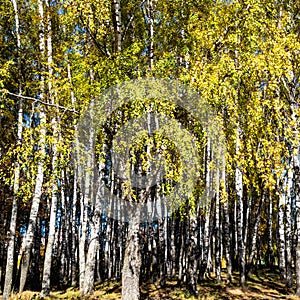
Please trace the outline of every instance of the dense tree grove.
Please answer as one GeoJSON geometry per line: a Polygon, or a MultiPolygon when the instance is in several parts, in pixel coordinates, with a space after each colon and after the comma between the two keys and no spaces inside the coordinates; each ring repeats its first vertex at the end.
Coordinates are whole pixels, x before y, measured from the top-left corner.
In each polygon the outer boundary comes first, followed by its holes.
{"type": "MultiPolygon", "coordinates": [[[[248,275],[262,266],[279,270],[281,278],[288,289],[300,296],[300,231],[299,150],[300,2],[296,0],[105,0],[61,0],[2,0],[0,5],[0,223],[0,289],[5,300],[13,291],[38,290],[45,299],[53,288],[78,287],[83,295],[93,294],[95,281],[118,280],[122,282],[122,299],[140,299],[139,282],[151,279],[163,287],[168,278],[175,278],[197,295],[197,283],[212,275],[221,282],[221,270],[225,271],[229,283],[235,270],[239,272],[241,286],[245,288],[248,275]],[[185,140],[177,144],[161,132],[139,136],[131,157],[131,166],[136,172],[147,173],[153,156],[164,158],[166,174],[161,182],[151,187],[147,185],[138,190],[122,183],[110,166],[113,159],[110,155],[113,141],[119,128],[135,117],[144,115],[154,118],[149,112],[159,112],[175,122],[171,127],[182,126],[193,136],[199,156],[197,182],[193,182],[195,188],[189,198],[178,199],[178,207],[162,218],[145,220],[139,214],[111,216],[96,202],[90,201],[92,173],[84,171],[77,163],[80,158],[75,149],[79,144],[78,125],[95,100],[112,86],[141,78],[163,79],[180,83],[195,92],[200,103],[204,103],[215,112],[214,120],[222,129],[224,136],[217,155],[212,149],[215,142],[204,131],[203,125],[192,118],[189,112],[176,105],[166,104],[160,95],[151,99],[136,99],[115,109],[98,132],[89,133],[96,141],[97,161],[87,160],[87,167],[96,171],[100,181],[131,204],[138,202],[146,203],[166,197],[181,179],[185,140]]],[[[115,201],[110,209],[117,212],[122,202],[115,201]]]]}

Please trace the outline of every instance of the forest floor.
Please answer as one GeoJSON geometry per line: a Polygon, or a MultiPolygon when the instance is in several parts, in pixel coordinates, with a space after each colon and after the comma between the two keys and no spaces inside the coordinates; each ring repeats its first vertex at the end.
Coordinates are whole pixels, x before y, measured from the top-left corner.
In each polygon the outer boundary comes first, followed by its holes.
{"type": "MultiPolygon", "coordinates": [[[[242,290],[238,283],[238,274],[234,274],[234,283],[229,285],[225,283],[226,277],[226,273],[222,274],[222,279],[225,280],[218,284],[213,278],[202,282],[198,287],[199,296],[197,297],[191,295],[186,287],[179,286],[176,281],[171,280],[167,281],[165,287],[162,288],[152,283],[147,282],[142,284],[141,289],[141,300],[182,299],[188,299],[192,300],[199,299],[259,299],[263,300],[268,299],[300,299],[300,298],[293,295],[293,290],[288,291],[283,283],[280,282],[279,274],[265,270],[260,270],[257,275],[252,275],[248,278],[246,290],[242,290]]],[[[93,296],[81,298],[79,290],[70,288],[64,291],[52,291],[50,299],[88,299],[92,300],[96,299],[111,300],[121,299],[121,283],[110,281],[95,285],[95,292],[93,296]]],[[[24,300],[35,299],[39,299],[39,293],[35,292],[27,291],[21,294],[15,294],[9,299],[14,300],[19,299],[24,300]]]]}

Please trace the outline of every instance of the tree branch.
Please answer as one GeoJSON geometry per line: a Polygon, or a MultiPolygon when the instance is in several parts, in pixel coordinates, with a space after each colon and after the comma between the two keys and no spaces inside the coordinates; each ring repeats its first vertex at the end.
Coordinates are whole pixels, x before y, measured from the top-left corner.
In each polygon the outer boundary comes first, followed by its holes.
{"type": "Polygon", "coordinates": [[[6,94],[16,97],[31,101],[36,102],[38,102],[44,105],[48,106],[52,106],[57,108],[66,110],[71,112],[76,113],[78,114],[79,112],[74,109],[71,109],[67,107],[60,105],[56,104],[52,104],[41,100],[36,98],[31,97],[22,95],[20,95],[6,91],[6,94]]]}

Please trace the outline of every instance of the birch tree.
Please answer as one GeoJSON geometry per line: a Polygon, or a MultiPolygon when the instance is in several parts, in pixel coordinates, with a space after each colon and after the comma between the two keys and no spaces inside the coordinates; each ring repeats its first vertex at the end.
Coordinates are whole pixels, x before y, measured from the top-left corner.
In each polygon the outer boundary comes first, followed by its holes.
{"type": "MultiPolygon", "coordinates": [[[[10,231],[9,242],[7,250],[7,259],[5,277],[4,290],[3,295],[3,299],[7,299],[9,296],[12,288],[13,274],[14,265],[15,249],[15,242],[17,222],[18,204],[18,196],[17,196],[19,188],[20,174],[20,168],[18,160],[19,159],[17,156],[16,161],[17,159],[14,174],[13,197],[10,225],[10,231]]],[[[17,43],[18,53],[19,51],[18,60],[19,79],[18,88],[18,94],[22,96],[23,89],[22,91],[21,75],[21,61],[20,54],[21,48],[20,25],[18,9],[18,4],[16,0],[12,0],[13,8],[14,8],[15,26],[17,43]]],[[[17,132],[17,144],[20,145],[22,141],[23,121],[23,116],[22,99],[19,99],[18,119],[17,132]]]]}
{"type": "MultiPolygon", "coordinates": [[[[40,107],[39,112],[39,117],[40,121],[39,128],[39,149],[38,153],[39,157],[36,174],[34,195],[33,196],[30,213],[29,220],[26,230],[26,234],[23,238],[22,247],[21,245],[22,257],[20,275],[20,282],[19,291],[23,292],[25,285],[29,267],[30,257],[32,246],[34,234],[34,230],[36,225],[38,214],[39,206],[41,198],[44,175],[44,161],[46,153],[45,151],[46,125],[46,115],[43,107],[40,107]]],[[[40,20],[39,35],[39,46],[41,57],[44,58],[45,56],[45,32],[44,13],[43,2],[40,0],[38,2],[38,8],[40,20]]],[[[39,96],[43,101],[45,98],[45,81],[43,72],[43,68],[41,71],[40,80],[41,83],[39,96]]]]}
{"type": "MultiPolygon", "coordinates": [[[[58,171],[58,152],[57,148],[58,138],[58,128],[56,112],[51,121],[52,125],[53,137],[52,152],[53,150],[52,159],[52,173],[53,175],[51,191],[51,207],[50,212],[49,233],[46,248],[44,262],[43,276],[42,285],[41,298],[48,296],[50,292],[50,279],[52,259],[52,255],[55,236],[56,220],[57,207],[58,197],[57,175],[58,171]]],[[[55,90],[54,92],[53,64],[54,64],[53,60],[52,37],[53,34],[52,29],[52,25],[50,11],[50,4],[48,0],[45,2],[47,9],[46,13],[47,17],[47,58],[48,78],[48,82],[49,102],[55,106],[55,100],[57,97],[55,90]]]]}

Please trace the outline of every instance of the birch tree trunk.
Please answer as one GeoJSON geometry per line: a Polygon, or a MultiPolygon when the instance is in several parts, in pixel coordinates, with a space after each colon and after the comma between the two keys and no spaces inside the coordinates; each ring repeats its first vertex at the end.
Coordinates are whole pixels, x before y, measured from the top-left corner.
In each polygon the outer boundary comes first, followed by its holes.
{"type": "Polygon", "coordinates": [[[250,239],[250,243],[249,258],[247,264],[248,265],[247,272],[251,273],[253,263],[254,255],[255,257],[255,252],[258,252],[257,245],[257,241],[259,233],[259,229],[261,218],[262,205],[263,205],[265,198],[265,194],[263,193],[260,200],[258,210],[256,214],[255,215],[255,219],[252,230],[249,235],[253,238],[250,239]]]}
{"type": "MultiPolygon", "coordinates": [[[[229,209],[229,201],[227,196],[223,205],[224,223],[224,239],[223,237],[225,248],[225,254],[227,273],[227,283],[232,283],[232,269],[231,248],[231,242],[230,231],[229,224],[230,226],[229,209]]],[[[228,195],[227,194],[226,173],[226,167],[225,156],[223,153],[222,162],[222,182],[224,190],[224,194],[228,195]]]]}
{"type": "MultiPolygon", "coordinates": [[[[40,107],[39,116],[40,120],[39,129],[39,152],[38,150],[39,159],[37,167],[37,173],[35,181],[35,188],[31,208],[29,220],[26,230],[26,235],[24,236],[21,248],[22,250],[22,256],[20,277],[20,281],[19,292],[23,292],[25,285],[29,267],[30,257],[34,235],[34,231],[36,224],[40,201],[42,193],[42,188],[44,176],[44,158],[46,154],[45,148],[46,128],[45,130],[46,120],[46,116],[42,107],[40,107]]],[[[38,7],[40,20],[39,29],[39,45],[41,57],[45,57],[45,46],[44,33],[45,29],[44,18],[44,13],[43,4],[42,0],[38,0],[38,7]]],[[[40,99],[44,100],[45,90],[45,82],[43,73],[43,69],[40,76],[41,87],[40,90],[40,99]]]]}
{"type": "Polygon", "coordinates": [[[211,173],[210,167],[211,155],[211,142],[209,137],[208,137],[206,149],[205,162],[205,175],[206,193],[206,197],[204,205],[204,222],[203,243],[203,247],[201,263],[199,274],[199,281],[203,281],[204,277],[208,264],[209,249],[210,239],[210,226],[209,207],[209,203],[211,203],[210,195],[211,173]]]}
{"type": "Polygon", "coordinates": [[[98,247],[99,242],[98,241],[99,223],[100,219],[100,211],[97,207],[93,213],[93,218],[92,222],[90,222],[91,231],[91,235],[87,254],[85,268],[85,273],[84,286],[83,291],[84,295],[90,295],[94,293],[94,283],[95,271],[96,255],[98,247]]]}
{"type": "Polygon", "coordinates": [[[295,186],[296,198],[296,232],[295,230],[296,236],[296,242],[297,240],[296,249],[295,270],[296,274],[296,295],[300,297],[300,198],[299,194],[300,190],[299,173],[300,169],[299,168],[299,160],[297,157],[297,162],[295,165],[295,182],[296,188],[295,186]]]}
{"type": "MultiPolygon", "coordinates": [[[[77,233],[76,226],[76,214],[77,198],[78,200],[77,193],[78,175],[78,171],[75,167],[74,172],[73,194],[72,205],[72,235],[71,266],[71,281],[72,287],[76,285],[76,247],[78,248],[76,241],[78,240],[76,233],[77,233]]],[[[67,69],[68,79],[70,87],[70,91],[71,103],[73,107],[75,107],[76,99],[73,89],[73,85],[72,78],[70,62],[68,60],[67,69]]],[[[77,139],[78,133],[77,126],[74,119],[74,123],[73,125],[74,129],[75,141],[76,148],[78,149],[79,145],[78,138],[77,139]]]]}
{"type": "Polygon", "coordinates": [[[273,267],[274,263],[273,243],[273,227],[272,229],[273,223],[273,201],[271,192],[269,192],[269,199],[267,213],[267,223],[268,241],[268,245],[267,256],[266,260],[268,267],[273,267]]]}
{"type": "MultiPolygon", "coordinates": [[[[90,224],[90,232],[91,230],[89,244],[86,258],[85,267],[85,275],[83,291],[84,295],[89,295],[94,293],[94,280],[95,274],[96,256],[99,244],[100,217],[101,215],[101,200],[104,196],[103,188],[104,188],[103,178],[100,175],[99,181],[100,185],[96,195],[93,195],[91,206],[91,216],[89,224],[90,224]]],[[[99,169],[101,170],[105,167],[100,165],[99,169]]]]}
{"type": "Polygon", "coordinates": [[[138,209],[130,219],[130,224],[129,224],[127,241],[122,272],[122,300],[136,300],[140,299],[140,294],[139,283],[140,275],[141,259],[139,235],[140,215],[138,209]]]}
{"type": "MultiPolygon", "coordinates": [[[[243,231],[244,221],[243,190],[243,175],[240,167],[238,166],[237,165],[235,172],[235,186],[237,198],[237,236],[239,259],[240,281],[240,283],[243,289],[245,288],[245,253],[244,236],[243,231]]],[[[238,154],[240,147],[241,130],[238,126],[237,133],[236,151],[238,154]]]]}
{"type": "Polygon", "coordinates": [[[153,4],[152,0],[147,0],[147,5],[146,14],[149,25],[149,50],[148,48],[149,54],[149,66],[150,72],[153,68],[154,56],[154,21],[153,8],[153,4]]]}
{"type": "MultiPolygon", "coordinates": [[[[296,294],[300,296],[300,238],[299,205],[299,175],[300,167],[299,160],[300,156],[299,139],[299,99],[298,86],[299,76],[297,73],[297,59],[291,59],[290,63],[294,66],[291,72],[292,78],[290,79],[282,75],[281,81],[285,90],[285,94],[289,101],[291,115],[293,135],[293,140],[291,150],[291,164],[288,175],[288,189],[289,197],[287,205],[286,220],[286,242],[287,280],[287,288],[291,288],[293,283],[291,262],[292,264],[292,222],[294,221],[295,230],[296,248],[295,250],[296,254],[295,266],[296,276],[296,294]],[[295,209],[295,215],[293,217],[292,208],[295,209]]],[[[280,8],[280,17],[282,17],[282,8],[280,8]]]]}
{"type": "Polygon", "coordinates": [[[197,285],[196,273],[197,271],[197,244],[196,229],[197,225],[196,218],[195,216],[190,216],[190,220],[189,221],[190,225],[189,228],[189,232],[188,257],[189,261],[188,270],[188,279],[190,290],[190,291],[194,296],[198,296],[197,285]]]}
{"type": "Polygon", "coordinates": [[[75,168],[74,173],[73,193],[72,206],[72,216],[71,227],[72,239],[71,260],[71,286],[74,287],[76,286],[76,277],[77,261],[76,254],[78,249],[77,240],[76,220],[76,216],[77,196],[77,179],[78,181],[77,175],[77,171],[75,168]]]}
{"type": "MultiPolygon", "coordinates": [[[[52,258],[52,254],[55,236],[57,205],[57,162],[58,156],[56,143],[58,142],[58,124],[55,115],[52,119],[53,138],[52,149],[52,166],[53,178],[51,196],[51,204],[50,217],[49,228],[48,241],[46,247],[44,262],[41,298],[48,296],[50,292],[50,281],[52,258]]],[[[55,102],[53,88],[53,67],[52,44],[52,24],[50,14],[50,7],[49,0],[46,0],[47,10],[47,51],[48,73],[48,86],[49,98],[50,101],[54,106],[55,102]]]]}
{"type": "MultiPolygon", "coordinates": [[[[294,173],[294,186],[296,213],[295,219],[296,223],[295,225],[296,251],[295,265],[296,281],[296,295],[300,297],[300,178],[299,174],[300,176],[299,150],[299,146],[297,144],[295,151],[296,149],[293,159],[294,165],[293,163],[294,173]]],[[[297,135],[298,137],[298,133],[297,131],[297,135]]]]}
{"type": "Polygon", "coordinates": [[[27,227],[26,235],[24,237],[21,248],[22,250],[22,256],[21,267],[19,292],[23,292],[25,285],[28,272],[31,251],[32,249],[34,234],[36,224],[40,201],[42,193],[42,189],[44,173],[44,166],[45,146],[45,141],[46,131],[45,129],[46,117],[41,107],[40,114],[40,139],[39,143],[40,147],[39,154],[40,152],[40,159],[38,163],[36,179],[35,180],[35,187],[34,194],[31,207],[29,221],[27,227]]]}
{"type": "Polygon", "coordinates": [[[114,0],[112,1],[113,15],[114,33],[115,40],[114,43],[115,48],[114,49],[115,53],[117,53],[121,51],[122,40],[121,23],[121,9],[120,0],[114,0]]]}
{"type": "Polygon", "coordinates": [[[87,162],[87,170],[84,174],[81,165],[78,173],[79,177],[82,181],[81,175],[85,174],[84,178],[84,182],[82,184],[83,191],[81,195],[80,204],[80,226],[79,249],[79,283],[80,291],[84,294],[85,277],[86,259],[86,250],[85,252],[86,247],[88,226],[88,210],[89,200],[91,196],[91,189],[90,191],[91,183],[91,175],[88,173],[91,168],[91,158],[89,158],[87,162]]]}
{"type": "Polygon", "coordinates": [[[284,219],[285,197],[286,197],[284,189],[284,187],[281,191],[279,198],[278,209],[278,239],[277,243],[278,249],[278,255],[279,265],[280,277],[283,282],[286,282],[286,268],[285,247],[285,230],[284,219]]]}
{"type": "Polygon", "coordinates": [[[288,191],[287,189],[287,193],[286,202],[285,233],[285,240],[286,244],[285,246],[286,252],[285,250],[286,260],[286,286],[289,290],[291,288],[293,283],[292,272],[292,252],[291,254],[292,248],[292,219],[291,204],[292,200],[293,178],[293,174],[292,167],[291,165],[288,171],[287,184],[288,191]]]}
{"type": "Polygon", "coordinates": [[[221,250],[221,235],[220,208],[220,189],[219,185],[220,179],[220,174],[219,165],[217,165],[216,180],[216,200],[215,221],[215,233],[216,239],[215,256],[215,260],[216,274],[217,280],[220,284],[221,280],[221,261],[222,257],[221,250]]]}
{"type": "MultiPolygon", "coordinates": [[[[9,231],[9,238],[7,250],[7,256],[4,287],[3,295],[2,299],[7,300],[11,292],[12,286],[14,266],[15,244],[17,221],[18,206],[17,203],[17,194],[19,190],[20,167],[17,157],[14,173],[13,196],[10,224],[9,231]]],[[[23,120],[23,116],[22,101],[23,100],[19,99],[18,119],[17,134],[17,144],[21,145],[23,126],[22,127],[23,120]]],[[[17,1],[15,0],[11,0],[14,8],[15,20],[15,27],[17,42],[18,52],[21,48],[21,41],[19,29],[19,17],[17,1]]],[[[19,95],[22,95],[21,75],[21,61],[18,55],[18,67],[20,79],[19,86],[19,95]]]]}

